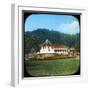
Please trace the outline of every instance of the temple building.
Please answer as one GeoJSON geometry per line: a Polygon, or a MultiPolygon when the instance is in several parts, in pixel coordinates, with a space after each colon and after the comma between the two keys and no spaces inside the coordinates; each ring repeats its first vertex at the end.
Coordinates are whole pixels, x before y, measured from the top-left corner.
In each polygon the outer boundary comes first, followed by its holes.
{"type": "Polygon", "coordinates": [[[67,47],[63,45],[57,45],[53,44],[47,39],[41,46],[40,52],[37,53],[40,54],[46,54],[44,53],[49,54],[47,53],[51,54],[49,53],[53,54],[54,53],[62,55],[67,55],[68,53],[68,47],[67,47]]]}

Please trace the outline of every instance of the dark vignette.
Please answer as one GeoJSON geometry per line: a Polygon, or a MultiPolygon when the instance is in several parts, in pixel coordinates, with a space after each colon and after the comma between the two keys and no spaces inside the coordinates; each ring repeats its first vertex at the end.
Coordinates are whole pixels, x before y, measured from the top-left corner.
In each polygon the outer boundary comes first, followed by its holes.
{"type": "MultiPolygon", "coordinates": [[[[23,30],[21,31],[23,31],[22,35],[23,37],[22,42],[22,46],[23,54],[22,52],[23,56],[22,54],[24,60],[22,61],[22,65],[23,67],[22,68],[23,72],[22,70],[23,74],[22,72],[22,78],[25,77],[35,77],[29,74],[28,73],[26,69],[25,58],[25,51],[24,53],[25,46],[24,39],[25,25],[25,21],[28,17],[29,16],[33,14],[48,14],[61,15],[70,15],[74,17],[78,20],[80,28],[80,54],[81,52],[81,18],[80,17],[81,13],[76,14],[78,13],[67,13],[63,12],[65,13],[55,12],[50,12],[36,11],[29,11],[23,10],[22,13],[22,24],[23,30]]],[[[81,73],[81,68],[80,66],[77,71],[78,72],[76,72],[73,74],[71,75],[80,75],[81,73]]],[[[80,55],[80,63],[81,61],[81,53],[80,55]]],[[[80,65],[81,66],[81,62],[80,65]]]]}

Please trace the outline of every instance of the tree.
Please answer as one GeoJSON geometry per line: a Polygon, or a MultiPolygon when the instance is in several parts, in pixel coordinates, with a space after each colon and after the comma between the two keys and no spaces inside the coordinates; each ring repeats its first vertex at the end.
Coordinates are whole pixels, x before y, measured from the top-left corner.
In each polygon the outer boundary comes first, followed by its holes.
{"type": "Polygon", "coordinates": [[[80,50],[80,33],[73,35],[66,34],[62,33],[59,32],[54,30],[50,31],[49,29],[36,29],[36,30],[25,32],[24,37],[25,35],[24,40],[24,45],[25,53],[30,53],[32,48],[34,48],[36,52],[40,50],[40,45],[47,39],[51,41],[52,43],[57,44],[63,44],[69,47],[74,47],[79,50],[80,50]]]}

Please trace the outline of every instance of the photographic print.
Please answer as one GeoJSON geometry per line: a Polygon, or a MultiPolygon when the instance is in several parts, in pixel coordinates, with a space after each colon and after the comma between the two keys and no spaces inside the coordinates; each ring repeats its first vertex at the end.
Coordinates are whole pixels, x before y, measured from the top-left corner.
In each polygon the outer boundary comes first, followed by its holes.
{"type": "Polygon", "coordinates": [[[55,13],[43,12],[39,12],[23,11],[23,31],[24,43],[23,41],[24,49],[24,77],[42,77],[57,76],[61,76],[76,75],[80,75],[80,16],[79,14],[65,13],[55,13]]]}

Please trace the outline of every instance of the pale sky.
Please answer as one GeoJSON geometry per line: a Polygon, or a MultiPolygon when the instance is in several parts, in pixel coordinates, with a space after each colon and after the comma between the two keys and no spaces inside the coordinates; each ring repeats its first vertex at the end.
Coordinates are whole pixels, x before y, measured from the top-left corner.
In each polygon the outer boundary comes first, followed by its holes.
{"type": "Polygon", "coordinates": [[[77,19],[78,18],[73,17],[75,16],[69,15],[62,15],[48,14],[33,14],[29,16],[28,16],[25,22],[25,31],[31,31],[35,30],[39,28],[43,28],[51,30],[53,30],[68,34],[75,34],[80,32],[79,28],[80,29],[79,23],[77,19]]]}

